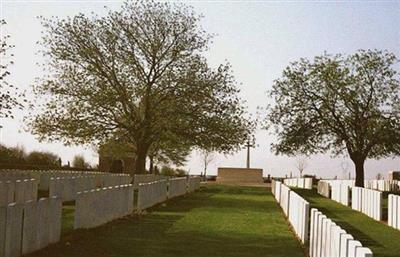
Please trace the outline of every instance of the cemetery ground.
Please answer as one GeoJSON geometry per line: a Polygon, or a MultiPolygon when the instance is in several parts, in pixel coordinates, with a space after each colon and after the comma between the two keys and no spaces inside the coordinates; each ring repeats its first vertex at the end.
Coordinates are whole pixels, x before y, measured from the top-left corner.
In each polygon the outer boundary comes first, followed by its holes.
{"type": "Polygon", "coordinates": [[[305,250],[292,232],[289,224],[279,206],[272,195],[269,188],[214,185],[201,186],[200,191],[170,200],[149,210],[147,214],[139,216],[134,215],[117,220],[97,228],[86,230],[72,230],[73,222],[73,206],[64,206],[63,213],[63,229],[61,241],[49,247],[29,255],[31,257],[73,257],[86,256],[119,257],[144,256],[153,257],[162,256],[166,257],[187,256],[195,257],[212,256],[253,256],[290,257],[305,256],[305,250]]]}
{"type": "MultiPolygon", "coordinates": [[[[299,194],[309,202],[311,208],[316,208],[330,218],[355,238],[361,242],[363,246],[370,248],[374,254],[374,257],[400,257],[400,231],[393,228],[382,222],[377,221],[360,212],[329,199],[317,194],[316,189],[310,190],[305,189],[291,188],[291,189],[299,194]]],[[[387,208],[387,200],[384,199],[384,209],[387,208]]]]}

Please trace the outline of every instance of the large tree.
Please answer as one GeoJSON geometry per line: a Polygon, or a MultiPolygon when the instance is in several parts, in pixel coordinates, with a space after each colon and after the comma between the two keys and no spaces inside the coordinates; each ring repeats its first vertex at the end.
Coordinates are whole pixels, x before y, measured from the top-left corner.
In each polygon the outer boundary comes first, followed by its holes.
{"type": "Polygon", "coordinates": [[[44,49],[43,53],[47,60],[44,64],[50,74],[34,89],[39,97],[46,96],[50,99],[43,107],[41,114],[30,121],[33,131],[42,139],[61,140],[67,143],[104,143],[116,133],[133,147],[136,158],[135,173],[141,173],[145,171],[146,158],[154,145],[165,141],[166,134],[187,141],[194,147],[208,147],[224,152],[230,152],[238,149],[251,131],[251,123],[243,118],[245,111],[238,95],[238,90],[229,64],[224,64],[214,69],[207,64],[204,53],[208,48],[211,38],[199,25],[200,16],[196,15],[191,8],[179,3],[159,3],[151,1],[127,1],[119,11],[110,11],[104,16],[88,16],[81,14],[63,19],[42,19],[45,30],[41,43],[44,49]]]}
{"type": "Polygon", "coordinates": [[[302,59],[290,64],[283,72],[282,77],[274,82],[271,95],[274,99],[274,104],[269,113],[268,122],[273,126],[278,137],[278,142],[272,146],[277,153],[293,155],[299,153],[308,154],[328,152],[335,154],[347,153],[355,165],[356,185],[363,186],[364,180],[364,163],[367,158],[379,158],[392,156],[400,154],[400,86],[399,75],[395,68],[397,60],[394,54],[385,51],[371,50],[361,50],[349,56],[338,55],[333,56],[326,54],[315,57],[313,61],[302,59]]]}
{"type": "Polygon", "coordinates": [[[18,88],[13,85],[7,81],[7,78],[10,74],[9,68],[13,63],[12,59],[13,55],[10,51],[15,47],[8,42],[11,35],[6,34],[4,29],[3,29],[6,24],[5,20],[0,20],[0,29],[1,33],[0,38],[0,93],[0,118],[13,118],[12,110],[15,108],[23,108],[23,102],[25,101],[23,93],[19,92],[18,88]]]}

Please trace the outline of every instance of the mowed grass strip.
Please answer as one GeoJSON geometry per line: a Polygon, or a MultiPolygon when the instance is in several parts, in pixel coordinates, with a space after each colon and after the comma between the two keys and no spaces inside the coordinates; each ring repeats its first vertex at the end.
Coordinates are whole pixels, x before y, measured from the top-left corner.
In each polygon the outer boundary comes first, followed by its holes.
{"type": "Polygon", "coordinates": [[[314,207],[318,209],[349,233],[357,240],[361,242],[365,246],[371,249],[375,257],[400,257],[400,231],[390,227],[383,223],[375,220],[362,213],[345,206],[330,199],[320,196],[315,190],[297,189],[292,189],[303,196],[306,200],[310,202],[311,207],[314,207]]]}
{"type": "MultiPolygon", "coordinates": [[[[253,257],[261,256],[282,257],[304,257],[304,251],[292,232],[278,205],[271,194],[269,188],[234,187],[217,185],[202,186],[201,191],[172,200],[151,210],[149,214],[142,216],[133,216],[118,220],[94,229],[70,231],[64,233],[60,242],[54,245],[30,255],[38,257],[93,257],[97,256],[118,257],[162,257],[178,257],[182,256],[199,257],[214,256],[223,257],[227,256],[242,257],[246,256],[253,257]]],[[[64,219],[73,219],[69,211],[65,213],[64,219]]],[[[64,220],[63,224],[70,224],[72,222],[64,220]]]]}

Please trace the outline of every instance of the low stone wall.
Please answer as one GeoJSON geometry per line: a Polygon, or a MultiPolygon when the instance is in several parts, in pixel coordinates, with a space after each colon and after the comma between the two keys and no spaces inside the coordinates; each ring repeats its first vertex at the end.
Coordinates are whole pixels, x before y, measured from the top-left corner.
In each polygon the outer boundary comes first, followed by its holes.
{"type": "Polygon", "coordinates": [[[132,185],[124,185],[118,186],[80,192],[77,195],[75,210],[74,229],[83,228],[89,228],[96,227],[116,219],[123,217],[132,213],[133,211],[134,191],[132,185]]]}
{"type": "Polygon", "coordinates": [[[257,169],[237,168],[218,168],[218,171],[217,182],[222,183],[263,183],[263,173],[262,169],[257,169]]]}
{"type": "Polygon", "coordinates": [[[173,178],[169,179],[168,196],[168,198],[172,198],[186,194],[187,190],[187,178],[185,177],[181,177],[183,178],[173,178]]]}
{"type": "Polygon", "coordinates": [[[9,257],[17,257],[43,248],[51,244],[59,241],[61,232],[61,219],[62,207],[61,200],[56,198],[43,198],[38,201],[29,201],[23,204],[12,203],[5,207],[0,207],[0,256],[9,257]]]}
{"type": "Polygon", "coordinates": [[[159,203],[163,202],[167,200],[168,190],[167,180],[160,180],[158,181],[151,182],[149,183],[145,183],[139,184],[138,191],[138,195],[137,208],[139,212],[143,210],[153,206],[159,203]]]}
{"type": "Polygon", "coordinates": [[[134,177],[133,181],[134,189],[138,189],[140,183],[148,183],[160,180],[162,180],[166,179],[166,177],[161,175],[149,174],[135,174],[134,177]]]}
{"type": "Polygon", "coordinates": [[[199,189],[200,187],[201,177],[195,176],[197,177],[188,177],[188,192],[194,192],[194,191],[199,189]]]}
{"type": "Polygon", "coordinates": [[[27,201],[33,200],[36,201],[37,199],[38,186],[35,179],[28,179],[24,180],[20,180],[12,181],[0,182],[0,206],[6,206],[11,203],[24,203],[27,201]]]}

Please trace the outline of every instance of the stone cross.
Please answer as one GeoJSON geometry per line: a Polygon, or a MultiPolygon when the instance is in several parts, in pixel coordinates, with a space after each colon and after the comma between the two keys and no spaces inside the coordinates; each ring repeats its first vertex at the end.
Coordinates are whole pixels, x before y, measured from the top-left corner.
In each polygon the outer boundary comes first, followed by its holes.
{"type": "Polygon", "coordinates": [[[248,168],[249,170],[250,166],[250,148],[255,146],[251,144],[250,140],[249,139],[246,145],[247,149],[247,153],[246,168],[248,168]]]}

